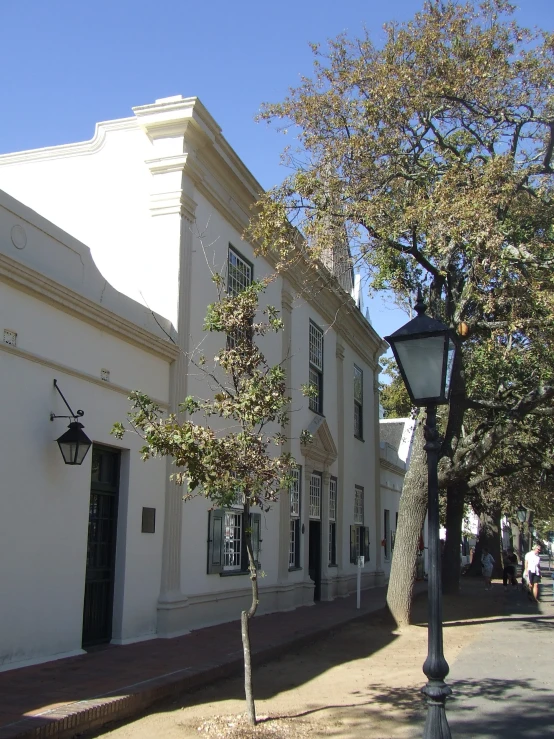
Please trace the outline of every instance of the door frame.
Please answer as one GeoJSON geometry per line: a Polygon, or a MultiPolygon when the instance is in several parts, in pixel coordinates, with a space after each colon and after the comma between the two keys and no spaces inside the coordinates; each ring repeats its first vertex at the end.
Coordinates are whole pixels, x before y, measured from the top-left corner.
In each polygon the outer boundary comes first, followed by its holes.
{"type": "MultiPolygon", "coordinates": [[[[83,604],[82,645],[85,649],[98,645],[110,643],[113,633],[114,607],[114,597],[117,561],[118,525],[121,484],[121,469],[122,457],[121,450],[116,448],[94,443],[90,460],[94,461],[95,451],[106,455],[110,455],[116,460],[114,474],[110,482],[98,481],[91,480],[89,490],[88,521],[87,526],[87,549],[85,565],[85,583],[83,604]],[[87,605],[87,584],[91,583],[87,576],[90,572],[89,561],[89,543],[91,520],[91,498],[95,492],[113,497],[114,507],[111,517],[111,529],[109,533],[108,545],[110,550],[110,558],[109,567],[97,568],[110,571],[110,579],[107,596],[107,605],[105,611],[104,634],[101,638],[88,636],[85,630],[85,616],[87,605]]],[[[93,467],[91,462],[91,479],[93,472],[93,467]]]]}
{"type": "Polygon", "coordinates": [[[309,538],[308,548],[309,555],[308,570],[309,576],[315,584],[314,591],[314,601],[321,601],[322,558],[322,521],[313,519],[309,521],[309,530],[308,528],[309,538]],[[314,576],[312,578],[312,571],[314,576]]]}

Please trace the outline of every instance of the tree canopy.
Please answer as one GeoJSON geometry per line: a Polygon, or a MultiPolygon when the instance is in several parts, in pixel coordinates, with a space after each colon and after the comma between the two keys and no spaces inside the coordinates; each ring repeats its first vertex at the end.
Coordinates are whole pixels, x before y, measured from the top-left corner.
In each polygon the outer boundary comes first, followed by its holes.
{"type": "MultiPolygon", "coordinates": [[[[296,146],[285,150],[284,159],[291,171],[282,184],[262,195],[249,232],[262,251],[277,251],[282,263],[292,259],[300,246],[306,257],[315,259],[346,242],[354,260],[363,260],[370,290],[393,290],[397,300],[407,300],[421,286],[429,304],[429,313],[447,323],[459,336],[460,351],[454,367],[451,405],[441,414],[444,433],[439,481],[443,488],[464,490],[491,457],[493,466],[510,463],[516,455],[530,459],[530,442],[547,416],[554,414],[554,317],[552,312],[554,279],[553,185],[554,117],[554,35],[548,31],[524,29],[513,20],[513,6],[504,0],[461,3],[451,1],[426,3],[410,22],[386,24],[384,44],[376,45],[367,32],[359,38],[339,36],[324,49],[314,44],[315,70],[283,102],[264,106],[260,118],[281,125],[296,136],[296,146]]],[[[409,560],[415,553],[424,513],[425,457],[418,446],[405,481],[391,581],[400,575],[396,563],[410,573],[409,560]],[[409,539],[409,553],[403,562],[402,548],[409,539]],[[418,509],[403,515],[402,505],[418,509]]],[[[549,471],[549,443],[535,455],[535,462],[549,471]]]]}
{"type": "Polygon", "coordinates": [[[315,45],[314,77],[305,79],[282,103],[266,105],[260,117],[269,121],[281,121],[298,135],[298,148],[283,155],[293,170],[283,183],[263,195],[250,231],[264,250],[280,250],[281,256],[290,256],[301,232],[306,254],[316,257],[344,233],[355,259],[364,259],[371,290],[390,289],[406,300],[419,285],[427,292],[431,313],[445,321],[461,335],[463,360],[457,369],[456,422],[451,419],[442,469],[443,485],[469,473],[538,406],[550,406],[554,395],[553,316],[554,215],[552,155],[554,147],[554,35],[522,28],[509,18],[513,7],[502,0],[480,3],[428,2],[410,23],[385,25],[386,42],[376,47],[367,33],[357,40],[341,36],[329,43],[327,54],[315,45]],[[475,430],[462,439],[460,420],[470,407],[475,413],[475,430]]]}

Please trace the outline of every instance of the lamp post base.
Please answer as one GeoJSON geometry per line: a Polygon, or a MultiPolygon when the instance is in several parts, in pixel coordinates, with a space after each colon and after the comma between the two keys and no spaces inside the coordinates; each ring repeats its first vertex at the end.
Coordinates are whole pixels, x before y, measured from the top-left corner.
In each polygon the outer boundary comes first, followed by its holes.
{"type": "Polygon", "coordinates": [[[426,696],[427,702],[427,715],[423,735],[423,739],[451,739],[450,729],[447,720],[445,708],[445,703],[446,699],[452,692],[451,688],[446,685],[443,681],[437,681],[431,680],[423,687],[421,692],[426,696]]]}

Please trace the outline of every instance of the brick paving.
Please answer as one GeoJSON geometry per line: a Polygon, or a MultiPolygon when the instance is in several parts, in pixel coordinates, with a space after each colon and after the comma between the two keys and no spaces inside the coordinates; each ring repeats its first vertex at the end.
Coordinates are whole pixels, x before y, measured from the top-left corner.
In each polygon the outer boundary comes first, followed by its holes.
{"type": "MultiPolygon", "coordinates": [[[[157,639],[124,646],[110,646],[82,655],[0,673],[0,739],[67,739],[85,730],[101,726],[109,722],[133,716],[160,701],[225,677],[242,672],[242,649],[239,620],[198,630],[174,639],[157,639]]],[[[385,604],[386,588],[375,588],[362,592],[361,609],[356,610],[356,595],[299,608],[293,611],[276,613],[255,617],[251,625],[251,642],[254,664],[282,655],[329,633],[333,628],[364,617],[383,608],[385,604]]]]}

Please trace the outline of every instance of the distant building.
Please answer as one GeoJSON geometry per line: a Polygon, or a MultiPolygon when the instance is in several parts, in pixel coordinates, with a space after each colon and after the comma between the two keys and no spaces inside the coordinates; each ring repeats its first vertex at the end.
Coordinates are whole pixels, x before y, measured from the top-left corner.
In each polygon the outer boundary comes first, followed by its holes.
{"type": "Polygon", "coordinates": [[[389,576],[398,525],[398,516],[401,495],[404,479],[410,459],[415,428],[415,421],[409,418],[389,419],[380,418],[380,449],[381,509],[380,513],[381,521],[381,544],[383,552],[385,574],[389,576]]]}

